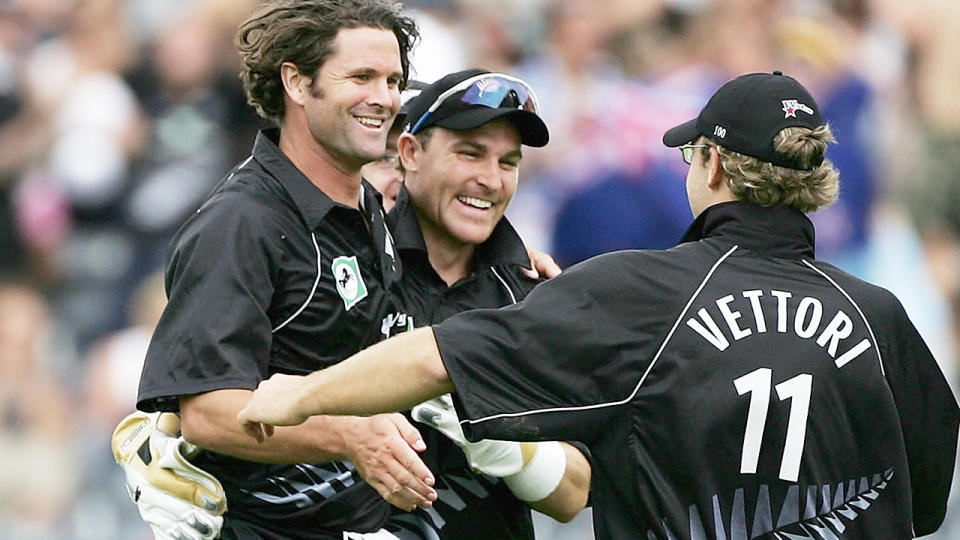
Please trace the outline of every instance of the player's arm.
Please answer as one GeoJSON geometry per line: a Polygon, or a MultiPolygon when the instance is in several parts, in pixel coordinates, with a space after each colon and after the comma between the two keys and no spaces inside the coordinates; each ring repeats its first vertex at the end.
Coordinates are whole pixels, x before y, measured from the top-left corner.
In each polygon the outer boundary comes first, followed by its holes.
{"type": "Polygon", "coordinates": [[[900,318],[897,328],[899,334],[897,354],[886,360],[886,375],[898,409],[908,459],[913,502],[913,518],[914,532],[918,537],[930,534],[937,530],[944,520],[954,472],[960,419],[960,409],[946,379],[933,356],[902,308],[895,311],[900,318]]]}
{"type": "MultiPolygon", "coordinates": [[[[238,417],[245,431],[265,444],[284,431],[284,427],[273,431],[273,426],[313,421],[315,412],[354,414],[373,413],[390,410],[404,410],[429,398],[452,390],[452,384],[442,362],[432,329],[428,327],[403,334],[369,348],[343,362],[305,377],[277,375],[261,383],[253,397],[238,417]]],[[[580,451],[567,443],[521,443],[504,443],[516,447],[519,461],[514,468],[498,472],[494,469],[504,465],[503,455],[510,450],[484,452],[484,443],[467,443],[461,433],[451,438],[467,452],[468,461],[481,472],[503,477],[512,491],[533,508],[561,521],[570,521],[587,503],[591,473],[590,464],[580,451]]],[[[450,438],[449,430],[459,426],[454,415],[452,422],[442,431],[450,438]]],[[[437,406],[430,410],[435,414],[448,413],[448,408],[437,406]]]]}
{"type": "Polygon", "coordinates": [[[564,523],[571,521],[585,507],[588,502],[592,471],[589,461],[577,448],[567,443],[560,443],[566,459],[566,465],[564,473],[558,485],[546,498],[536,501],[528,501],[529,506],[534,509],[564,523]]]}
{"type": "Polygon", "coordinates": [[[442,361],[432,328],[425,327],[390,338],[366,349],[335,365],[306,376],[275,375],[261,383],[251,399],[236,417],[245,432],[260,441],[265,441],[265,435],[273,434],[273,426],[287,426],[302,424],[311,416],[320,414],[361,415],[406,410],[428,399],[453,391],[453,385],[442,361]]]}
{"type": "Polygon", "coordinates": [[[387,500],[401,509],[410,510],[414,505],[429,506],[436,495],[432,487],[432,474],[416,453],[426,448],[419,433],[402,415],[394,414],[369,417],[343,417],[317,416],[299,426],[279,429],[274,437],[260,445],[245,434],[237,424],[237,414],[254,392],[242,389],[224,389],[181,398],[182,433],[186,440],[205,449],[251,461],[272,463],[325,462],[344,459],[355,464],[363,478],[387,500]]]}
{"type": "Polygon", "coordinates": [[[412,418],[440,432],[462,450],[468,464],[474,471],[503,479],[504,483],[518,499],[525,502],[533,508],[562,522],[570,521],[585,507],[588,497],[591,474],[590,464],[580,450],[567,442],[519,442],[485,439],[473,442],[467,440],[464,434],[450,395],[445,395],[417,405],[411,411],[412,418]]]}
{"type": "MultiPolygon", "coordinates": [[[[316,417],[298,428],[278,430],[275,437],[263,444],[255,443],[239,429],[235,420],[236,414],[249,400],[253,392],[245,389],[224,389],[181,398],[182,433],[188,441],[205,449],[247,460],[268,463],[290,463],[305,462],[318,463],[347,459],[345,442],[342,433],[350,430],[358,417],[316,417]]],[[[413,447],[420,439],[419,434],[414,430],[405,434],[413,447]]]]}

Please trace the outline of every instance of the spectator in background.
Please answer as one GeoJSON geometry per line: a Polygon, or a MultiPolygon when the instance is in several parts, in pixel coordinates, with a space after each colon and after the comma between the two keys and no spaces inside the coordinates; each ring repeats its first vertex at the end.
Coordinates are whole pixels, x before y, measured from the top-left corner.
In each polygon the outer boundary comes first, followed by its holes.
{"type": "Polygon", "coordinates": [[[960,265],[960,162],[960,102],[955,95],[960,81],[960,4],[953,2],[942,3],[925,0],[920,3],[927,8],[923,13],[936,14],[937,24],[929,24],[929,19],[916,13],[900,13],[902,23],[907,29],[908,42],[916,60],[913,89],[918,113],[919,158],[911,164],[917,168],[905,182],[910,182],[903,189],[914,221],[917,225],[937,284],[950,303],[955,321],[960,320],[960,282],[956,270],[960,265]]]}
{"type": "Polygon", "coordinates": [[[130,325],[118,331],[105,336],[93,344],[87,359],[83,389],[84,411],[92,420],[93,428],[104,433],[104,444],[115,425],[135,407],[138,382],[151,336],[166,304],[163,277],[163,273],[158,271],[143,279],[132,296],[128,306],[126,319],[130,321],[130,325]]]}
{"type": "Polygon", "coordinates": [[[54,375],[52,336],[53,327],[47,302],[36,289],[8,282],[0,284],[0,455],[4,456],[0,464],[0,529],[8,539],[56,538],[60,535],[74,497],[80,469],[72,443],[74,422],[71,416],[71,392],[54,375]]]}
{"type": "Polygon", "coordinates": [[[601,176],[583,190],[575,192],[561,205],[555,220],[552,235],[553,256],[561,266],[568,266],[602,253],[625,249],[663,249],[671,247],[679,241],[689,224],[689,209],[682,181],[677,179],[672,169],[656,165],[641,173],[632,173],[626,170],[615,170],[601,176]]]}
{"type": "Polygon", "coordinates": [[[25,256],[24,249],[16,224],[12,196],[15,187],[14,176],[18,171],[23,150],[14,144],[23,132],[26,107],[22,76],[23,66],[19,59],[29,39],[30,32],[23,9],[5,3],[0,9],[0,148],[4,149],[0,162],[0,253],[5,254],[0,260],[0,274],[16,273],[22,270],[25,256]]]}
{"type": "Polygon", "coordinates": [[[463,35],[462,26],[465,13],[460,9],[460,2],[443,0],[415,0],[403,2],[411,17],[416,20],[422,39],[411,53],[411,77],[424,81],[434,81],[448,73],[466,68],[468,64],[468,47],[459,36],[463,35]]]}
{"type": "Polygon", "coordinates": [[[129,269],[123,277],[128,292],[147,274],[163,266],[170,238],[187,217],[194,212],[215,183],[218,176],[231,163],[243,157],[231,155],[234,135],[228,127],[232,110],[230,103],[238,97],[227,90],[227,80],[236,81],[235,73],[226,73],[221,63],[218,24],[201,4],[196,4],[173,15],[163,24],[133,78],[149,123],[148,141],[131,170],[129,190],[124,198],[121,218],[129,233],[136,236],[135,253],[129,269]]]}
{"type": "Polygon", "coordinates": [[[774,41],[786,69],[799,74],[806,80],[822,107],[822,114],[839,141],[830,151],[830,157],[844,179],[837,203],[810,218],[822,233],[818,235],[818,249],[823,258],[858,276],[865,276],[868,270],[866,256],[872,213],[878,190],[874,151],[877,146],[877,134],[870,128],[876,125],[872,89],[862,77],[851,68],[848,51],[855,49],[859,31],[850,21],[844,21],[836,12],[822,7],[816,16],[786,16],[777,21],[773,28],[774,41]]]}
{"type": "Polygon", "coordinates": [[[26,171],[21,181],[20,218],[29,234],[26,238],[47,240],[32,249],[41,249],[54,268],[46,285],[58,292],[53,299],[55,309],[71,321],[83,348],[104,332],[123,326],[122,315],[126,297],[115,285],[132,263],[135,246],[120,213],[132,157],[141,145],[144,126],[137,99],[121,75],[133,57],[132,41],[119,0],[93,0],[71,4],[62,20],[63,32],[38,44],[28,56],[29,92],[48,122],[47,153],[26,171]],[[48,229],[59,223],[48,216],[59,202],[67,212],[68,228],[61,238],[48,229]]]}
{"type": "Polygon", "coordinates": [[[481,66],[492,71],[513,72],[532,50],[542,23],[542,2],[517,2],[513,0],[461,0],[461,10],[470,16],[462,18],[460,23],[466,35],[475,36],[469,40],[463,40],[471,66],[481,66]]]}
{"type": "Polygon", "coordinates": [[[79,538],[86,539],[147,537],[149,529],[142,520],[123,489],[123,472],[116,467],[109,447],[110,435],[118,421],[135,408],[138,381],[151,336],[166,303],[162,272],[154,272],[141,281],[129,300],[125,319],[130,321],[129,326],[104,336],[92,344],[86,358],[80,391],[81,403],[80,414],[74,416],[83,428],[84,436],[78,439],[74,452],[85,465],[82,470],[81,487],[84,497],[77,504],[73,517],[75,531],[79,538]]]}
{"type": "Polygon", "coordinates": [[[0,110],[0,189],[0,263],[0,273],[11,275],[28,275],[37,282],[46,283],[52,280],[56,266],[52,256],[53,248],[62,244],[67,224],[65,206],[57,190],[42,187],[28,190],[20,178],[43,160],[49,147],[49,134],[52,130],[48,111],[41,106],[29,82],[28,73],[29,67],[28,56],[45,30],[43,21],[23,4],[6,2],[0,9],[0,110]]]}
{"type": "Polygon", "coordinates": [[[602,133],[608,129],[613,114],[623,114],[608,107],[623,81],[622,74],[604,47],[606,33],[601,17],[588,0],[559,0],[544,4],[544,40],[514,71],[540,91],[544,120],[556,135],[543,152],[531,153],[524,165],[524,187],[512,205],[508,216],[526,241],[551,252],[550,229],[561,201],[572,191],[592,179],[610,163],[604,160],[610,150],[605,147],[602,133]]]}
{"type": "Polygon", "coordinates": [[[544,43],[517,67],[520,76],[542,91],[540,95],[547,124],[560,134],[529,166],[528,173],[545,169],[544,173],[553,176],[550,181],[556,189],[576,185],[588,179],[598,164],[597,153],[603,151],[594,146],[593,134],[607,128],[609,96],[623,81],[623,76],[604,46],[607,32],[600,15],[589,0],[559,0],[545,4],[544,43]]]}
{"type": "Polygon", "coordinates": [[[587,165],[579,166],[583,176],[576,185],[564,187],[562,182],[544,183],[544,187],[559,185],[556,197],[556,214],[552,220],[550,249],[559,263],[566,266],[601,253],[630,248],[663,248],[674,246],[688,226],[689,212],[682,180],[683,170],[676,165],[675,156],[666,154],[657,140],[663,131],[694,113],[700,102],[696,86],[686,81],[678,88],[663,89],[656,78],[669,60],[678,58],[680,38],[689,25],[688,17],[648,5],[625,12],[623,20],[617,21],[598,15],[608,33],[616,31],[618,40],[629,40],[629,32],[649,34],[652,27],[665,26],[672,21],[673,28],[657,31],[662,40],[644,43],[647,50],[640,52],[632,65],[622,54],[615,56],[621,65],[630,65],[635,69],[647,69],[642,79],[624,79],[618,84],[607,85],[598,98],[582,96],[599,102],[591,105],[597,115],[593,118],[583,118],[584,124],[573,126],[573,134],[583,134],[582,144],[589,154],[578,157],[587,165]]]}

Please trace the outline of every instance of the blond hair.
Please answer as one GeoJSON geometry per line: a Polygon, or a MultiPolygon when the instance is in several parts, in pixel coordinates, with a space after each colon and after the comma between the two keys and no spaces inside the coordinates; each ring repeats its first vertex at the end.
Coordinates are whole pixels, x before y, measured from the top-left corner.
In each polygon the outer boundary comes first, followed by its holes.
{"type": "Polygon", "coordinates": [[[813,130],[801,127],[789,127],[782,130],[775,136],[773,142],[775,152],[807,168],[803,170],[782,167],[717,146],[720,157],[720,163],[731,191],[740,199],[766,207],[781,206],[791,207],[807,214],[836,202],[839,191],[839,173],[830,160],[823,158],[827,145],[836,141],[828,125],[824,124],[813,130]],[[822,159],[822,164],[813,165],[822,159]]]}

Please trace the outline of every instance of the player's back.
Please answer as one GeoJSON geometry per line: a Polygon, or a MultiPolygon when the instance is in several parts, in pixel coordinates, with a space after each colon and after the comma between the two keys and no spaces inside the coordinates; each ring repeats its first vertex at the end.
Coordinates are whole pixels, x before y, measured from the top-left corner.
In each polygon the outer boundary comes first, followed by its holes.
{"type": "Polygon", "coordinates": [[[814,260],[812,224],[799,211],[733,202],[713,206],[697,218],[681,245],[668,251],[629,251],[598,256],[535,288],[520,305],[496,313],[473,312],[453,318],[433,329],[446,366],[461,396],[465,433],[472,438],[566,439],[586,442],[593,456],[592,502],[598,538],[741,539],[758,537],[797,538],[905,538],[934,531],[942,521],[954,463],[960,412],[940,369],[894,295],[814,260]],[[469,331],[485,337],[470,340],[469,331]]]}
{"type": "Polygon", "coordinates": [[[911,536],[910,472],[897,407],[884,373],[883,351],[899,347],[891,341],[878,342],[876,331],[893,338],[899,304],[886,292],[843,276],[848,291],[837,282],[838,271],[801,259],[773,258],[735,247],[689,291],[689,302],[675,319],[675,329],[633,401],[633,432],[636,457],[642,464],[637,474],[637,490],[658,492],[663,515],[648,517],[674,529],[677,538],[751,538],[775,531],[802,536],[817,533],[826,538],[907,538],[911,536]]]}

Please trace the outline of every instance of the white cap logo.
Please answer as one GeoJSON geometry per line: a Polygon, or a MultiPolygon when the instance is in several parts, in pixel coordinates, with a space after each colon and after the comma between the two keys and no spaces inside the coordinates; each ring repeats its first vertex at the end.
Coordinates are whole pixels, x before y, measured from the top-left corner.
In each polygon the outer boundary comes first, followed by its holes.
{"type": "Polygon", "coordinates": [[[797,117],[796,114],[797,110],[802,111],[810,115],[814,115],[814,111],[808,106],[799,102],[798,100],[794,99],[792,100],[782,100],[783,110],[785,114],[784,118],[797,117]]]}

